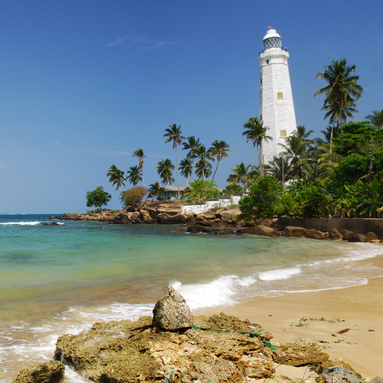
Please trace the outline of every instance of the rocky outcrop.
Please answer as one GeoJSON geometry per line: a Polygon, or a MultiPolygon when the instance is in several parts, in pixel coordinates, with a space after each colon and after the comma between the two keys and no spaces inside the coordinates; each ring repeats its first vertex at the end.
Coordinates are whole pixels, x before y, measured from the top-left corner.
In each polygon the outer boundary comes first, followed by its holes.
{"type": "Polygon", "coordinates": [[[153,310],[153,326],[160,329],[173,331],[182,329],[189,328],[193,325],[191,311],[186,301],[181,294],[180,294],[171,286],[169,286],[167,293],[164,298],[163,298],[157,302],[153,310]]]}
{"type": "Polygon", "coordinates": [[[37,363],[33,364],[22,370],[21,370],[12,383],[57,383],[61,381],[64,375],[65,369],[65,365],[60,361],[56,361],[52,360],[47,362],[37,363]]]}
{"type": "Polygon", "coordinates": [[[370,238],[362,234],[355,233],[351,233],[348,237],[348,242],[370,242],[370,238]]]}
{"type": "Polygon", "coordinates": [[[305,236],[306,230],[305,228],[301,227],[292,226],[288,226],[284,228],[285,234],[285,236],[292,237],[300,237],[305,236]]]}

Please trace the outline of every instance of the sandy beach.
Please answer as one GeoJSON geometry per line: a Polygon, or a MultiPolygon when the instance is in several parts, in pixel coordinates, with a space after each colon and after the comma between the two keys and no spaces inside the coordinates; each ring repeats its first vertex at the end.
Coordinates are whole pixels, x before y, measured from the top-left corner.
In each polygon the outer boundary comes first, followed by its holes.
{"type": "MultiPolygon", "coordinates": [[[[295,342],[298,338],[303,337],[311,339],[317,342],[323,342],[323,351],[328,353],[332,359],[343,360],[348,363],[367,380],[383,375],[383,278],[372,278],[366,285],[342,289],[288,294],[280,297],[255,298],[243,301],[234,306],[226,307],[221,310],[226,314],[236,316],[242,319],[246,319],[259,324],[274,335],[273,343],[295,342]],[[316,316],[337,319],[345,319],[341,322],[331,323],[325,321],[314,321],[303,327],[291,326],[305,316],[316,316]],[[350,329],[340,334],[338,332],[346,329],[350,329]]],[[[360,264],[373,265],[383,269],[383,255],[376,258],[360,261],[360,264]]],[[[217,313],[217,309],[207,311],[203,310],[204,314],[217,313]]]]}

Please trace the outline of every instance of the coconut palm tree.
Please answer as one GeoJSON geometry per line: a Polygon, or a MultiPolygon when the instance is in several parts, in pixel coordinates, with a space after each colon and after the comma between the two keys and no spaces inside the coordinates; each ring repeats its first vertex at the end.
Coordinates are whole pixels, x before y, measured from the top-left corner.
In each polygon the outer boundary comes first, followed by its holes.
{"type": "Polygon", "coordinates": [[[302,125],[303,126],[297,126],[297,130],[298,131],[294,132],[294,135],[300,138],[302,142],[312,142],[312,140],[308,140],[308,138],[314,131],[312,130],[306,131],[306,127],[302,125]]]}
{"type": "Polygon", "coordinates": [[[211,163],[208,161],[214,161],[214,159],[211,154],[206,148],[205,145],[201,144],[195,149],[195,154],[198,159],[197,163],[196,164],[196,175],[204,180],[211,175],[212,170],[211,172],[212,167],[211,163]]]}
{"type": "MultiPolygon", "coordinates": [[[[325,94],[324,103],[322,109],[326,109],[325,119],[330,116],[330,123],[334,126],[336,123],[338,126],[346,124],[347,118],[353,118],[353,113],[357,113],[357,110],[354,108],[356,100],[360,99],[363,89],[357,82],[360,77],[352,74],[355,70],[355,65],[351,66],[347,66],[347,62],[344,58],[339,61],[333,60],[330,65],[328,65],[323,73],[318,73],[315,79],[323,79],[329,84],[318,90],[314,95],[314,97],[320,94],[325,94]]],[[[330,144],[330,155],[332,152],[332,135],[331,133],[330,144]]]]}
{"type": "Polygon", "coordinates": [[[157,199],[160,200],[162,199],[162,196],[164,192],[165,191],[163,187],[161,187],[159,183],[157,181],[154,183],[149,185],[148,194],[149,192],[148,197],[158,196],[157,197],[157,199]]]}
{"type": "Polygon", "coordinates": [[[180,165],[178,169],[180,170],[181,174],[181,175],[186,177],[186,186],[190,185],[189,184],[189,178],[192,174],[193,169],[192,166],[192,162],[190,158],[186,157],[186,158],[180,161],[180,165]]]}
{"type": "Polygon", "coordinates": [[[192,159],[192,172],[190,178],[192,178],[194,170],[194,160],[196,157],[195,153],[195,149],[200,145],[200,141],[199,137],[197,140],[194,136],[190,136],[186,138],[186,142],[184,142],[182,143],[183,147],[183,150],[188,150],[187,154],[185,155],[189,158],[192,159]]]}
{"type": "Polygon", "coordinates": [[[180,198],[179,180],[178,171],[178,161],[177,150],[177,146],[180,145],[185,138],[182,134],[181,130],[181,126],[176,127],[178,126],[175,124],[171,124],[165,131],[164,137],[166,137],[165,142],[165,143],[172,142],[173,142],[173,147],[176,151],[176,166],[175,164],[177,180],[178,194],[178,198],[180,198]]]}
{"type": "Polygon", "coordinates": [[[228,176],[227,181],[231,185],[241,183],[243,187],[243,194],[245,195],[249,186],[250,182],[255,178],[256,174],[256,169],[255,167],[250,165],[245,165],[242,161],[240,164],[236,164],[235,168],[230,171],[234,173],[232,173],[228,176]]]}
{"type": "Polygon", "coordinates": [[[141,172],[138,166],[136,165],[131,167],[130,167],[128,171],[127,172],[127,180],[134,186],[136,186],[142,179],[141,172]]]}
{"type": "Polygon", "coordinates": [[[146,157],[144,154],[143,149],[139,148],[135,151],[134,150],[132,157],[138,157],[139,159],[139,165],[138,165],[141,172],[142,177],[143,187],[145,188],[144,174],[143,171],[143,164],[146,158],[146,157]]]}
{"type": "Polygon", "coordinates": [[[292,158],[291,159],[291,163],[294,169],[294,173],[296,177],[299,177],[302,171],[302,166],[307,162],[307,158],[308,154],[306,148],[307,150],[307,143],[302,141],[298,136],[293,135],[286,138],[285,144],[278,144],[284,148],[284,150],[280,155],[292,158]]]}
{"type": "Polygon", "coordinates": [[[215,140],[212,144],[212,145],[209,149],[211,155],[216,158],[217,164],[217,165],[214,173],[212,179],[213,181],[217,171],[219,163],[222,159],[223,158],[227,158],[229,153],[231,153],[231,150],[229,150],[230,145],[228,145],[225,141],[221,141],[215,140]]]}
{"type": "Polygon", "coordinates": [[[262,141],[264,140],[267,142],[273,138],[266,135],[268,128],[263,126],[263,124],[257,117],[251,117],[244,125],[244,129],[247,129],[241,134],[246,137],[246,142],[252,141],[253,147],[257,146],[258,158],[258,163],[261,170],[261,176],[265,175],[264,174],[264,167],[262,155],[260,148],[262,147],[262,141]]]}
{"type": "Polygon", "coordinates": [[[172,178],[172,173],[175,168],[170,159],[162,159],[162,160],[158,162],[156,170],[160,177],[163,183],[171,185],[174,180],[173,176],[172,178]]]}
{"type": "Polygon", "coordinates": [[[125,183],[126,179],[124,176],[124,171],[122,171],[119,169],[114,165],[112,165],[109,169],[107,175],[108,178],[109,176],[109,182],[112,182],[112,186],[116,185],[116,190],[121,190],[121,186],[122,184],[125,188],[125,183]]]}

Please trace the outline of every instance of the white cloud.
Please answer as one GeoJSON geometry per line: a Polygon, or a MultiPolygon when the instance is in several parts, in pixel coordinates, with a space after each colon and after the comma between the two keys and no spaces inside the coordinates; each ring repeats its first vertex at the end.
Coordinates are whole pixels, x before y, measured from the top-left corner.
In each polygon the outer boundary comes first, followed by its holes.
{"type": "Polygon", "coordinates": [[[141,53],[147,50],[154,50],[162,48],[170,45],[175,43],[175,41],[169,40],[151,40],[144,36],[135,36],[134,33],[126,36],[118,38],[116,41],[111,42],[106,45],[108,48],[116,46],[122,45],[126,46],[130,48],[136,48],[141,53]]]}

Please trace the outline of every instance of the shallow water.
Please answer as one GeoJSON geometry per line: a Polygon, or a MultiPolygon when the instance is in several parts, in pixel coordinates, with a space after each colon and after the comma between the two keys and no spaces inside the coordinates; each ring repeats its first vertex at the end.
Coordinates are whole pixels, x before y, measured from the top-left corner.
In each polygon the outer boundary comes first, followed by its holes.
{"type": "MultiPolygon", "coordinates": [[[[96,321],[134,318],[146,314],[150,315],[155,302],[163,296],[169,283],[184,295],[192,309],[230,305],[245,297],[279,295],[289,292],[340,288],[367,283],[368,278],[383,275],[383,269],[358,265],[355,261],[375,256],[382,252],[380,246],[369,244],[354,244],[336,241],[320,241],[296,238],[249,236],[217,236],[179,232],[180,226],[108,225],[98,222],[60,222],[60,226],[43,226],[41,222],[49,222],[48,215],[0,216],[0,383],[10,382],[19,369],[32,362],[52,357],[57,336],[66,333],[75,333],[88,328],[96,321]]],[[[71,376],[69,381],[74,382],[77,378],[71,376]]]]}

